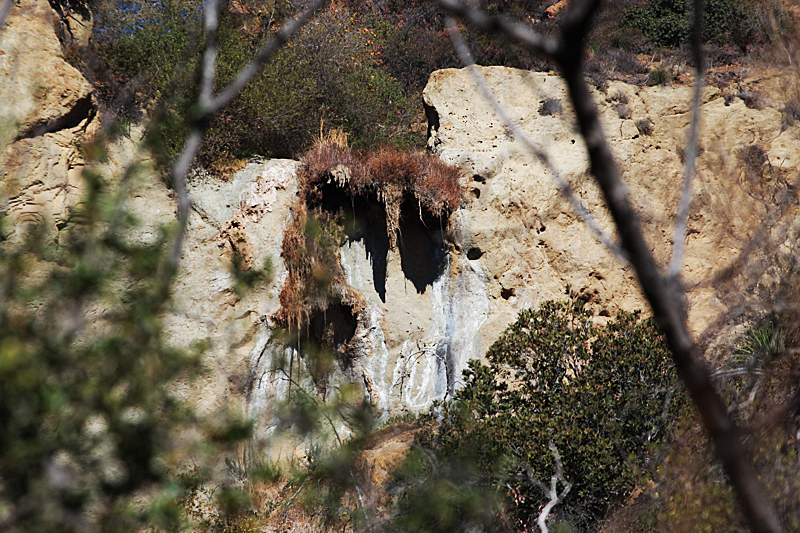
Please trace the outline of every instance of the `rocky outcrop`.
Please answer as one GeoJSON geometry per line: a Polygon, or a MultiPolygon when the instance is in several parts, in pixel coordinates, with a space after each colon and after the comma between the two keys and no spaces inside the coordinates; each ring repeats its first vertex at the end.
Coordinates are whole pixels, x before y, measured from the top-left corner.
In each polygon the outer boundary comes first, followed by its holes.
{"type": "Polygon", "coordinates": [[[79,148],[80,141],[96,127],[95,114],[96,105],[92,95],[92,87],[80,72],[63,59],[61,44],[55,29],[61,20],[46,0],[32,0],[14,6],[0,35],[0,144],[4,148],[0,156],[0,192],[9,204],[5,207],[19,231],[29,222],[45,221],[51,231],[64,224],[68,216],[68,206],[75,204],[80,197],[81,182],[80,175],[85,162],[79,148]]]}
{"type": "MultiPolygon", "coordinates": [[[[478,357],[523,307],[535,306],[543,300],[563,298],[567,285],[604,316],[613,315],[617,310],[647,309],[631,270],[600,244],[558,191],[550,171],[509,135],[505,126],[476,88],[466,69],[434,71],[424,93],[426,106],[434,111],[439,123],[428,143],[443,160],[459,165],[467,172],[468,202],[459,215],[461,226],[455,245],[460,259],[486,272],[487,319],[480,329],[478,357]]],[[[797,199],[791,184],[797,177],[797,124],[783,131],[778,102],[762,109],[750,109],[743,100],[711,86],[703,91],[701,152],[695,181],[683,273],[690,300],[689,318],[692,330],[699,335],[742,302],[737,289],[722,282],[733,264],[744,259],[741,255],[755,236],[761,248],[768,242],[781,243],[794,224],[797,199]]],[[[673,220],[681,187],[683,148],[689,131],[691,87],[640,87],[613,81],[605,93],[595,93],[606,132],[644,223],[645,231],[657,258],[665,265],[672,249],[673,220]]],[[[551,159],[607,233],[614,232],[599,191],[588,174],[587,153],[576,128],[564,84],[554,75],[496,67],[484,67],[479,70],[503,106],[551,159]]],[[[766,91],[779,83],[779,78],[746,82],[766,91]]],[[[763,284],[765,280],[752,271],[748,284],[763,284]]]]}
{"type": "MultiPolygon", "coordinates": [[[[452,393],[468,360],[481,356],[521,309],[564,296],[568,286],[603,316],[646,307],[630,269],[601,245],[559,193],[544,165],[525,151],[479,95],[465,69],[434,72],[424,93],[432,152],[462,169],[463,202],[444,224],[432,224],[414,204],[391,220],[402,229],[399,240],[379,245],[363,236],[345,238],[339,252],[343,282],[358,297],[347,337],[357,356],[334,373],[333,386],[347,378],[362,383],[369,399],[381,415],[420,410],[452,393]]],[[[196,171],[188,184],[193,207],[170,309],[165,318],[170,342],[180,347],[206,342],[205,372],[197,383],[178,386],[177,393],[193,401],[202,415],[241,406],[267,430],[272,423],[272,409],[289,385],[274,363],[293,357],[292,349],[273,338],[280,293],[287,275],[280,249],[298,203],[298,161],[253,161],[227,181],[196,171]],[[249,291],[242,291],[237,270],[261,275],[249,291]]],[[[691,328],[697,335],[723,322],[752,294],[775,287],[782,267],[796,255],[793,240],[797,200],[793,186],[800,158],[797,124],[783,130],[778,101],[759,110],[718,88],[707,88],[703,98],[703,135],[687,241],[684,280],[689,290],[691,328]]],[[[21,236],[29,222],[44,222],[50,238],[56,243],[83,191],[82,172],[88,161],[80,147],[96,132],[91,85],[62,58],[56,27],[61,19],[41,0],[15,6],[0,39],[2,163],[0,197],[10,224],[4,226],[6,243],[21,236]]],[[[682,150],[689,124],[690,87],[639,87],[613,81],[605,93],[595,93],[607,133],[643,219],[647,236],[660,262],[667,262],[680,186],[682,150]]],[[[501,102],[543,148],[607,233],[614,233],[600,195],[587,172],[586,154],[561,81],[554,75],[494,67],[480,68],[501,102]]],[[[141,128],[135,128],[107,146],[105,160],[91,164],[112,186],[120,185],[125,175],[126,205],[141,223],[130,237],[150,243],[176,218],[174,195],[141,148],[141,128]],[[136,162],[137,172],[124,172],[136,162]]],[[[780,78],[746,81],[751,91],[759,84],[767,97],[780,78]]]]}
{"type": "MultiPolygon", "coordinates": [[[[348,240],[339,252],[349,287],[364,298],[355,335],[359,340],[358,373],[379,413],[417,410],[452,393],[469,358],[480,358],[520,310],[553,299],[563,299],[571,289],[603,318],[622,310],[648,309],[630,267],[602,246],[558,190],[547,168],[516,141],[475,88],[466,69],[434,72],[424,93],[430,128],[429,147],[446,162],[461,167],[466,194],[462,206],[449,217],[443,273],[421,290],[410,282],[400,252],[389,248],[385,265],[375,270],[375,257],[361,240],[348,240]]],[[[703,135],[692,204],[683,274],[689,297],[689,321],[694,334],[711,338],[748,304],[748,295],[774,287],[775,253],[795,230],[796,196],[792,184],[796,175],[798,125],[783,130],[780,112],[774,107],[754,109],[713,86],[703,91],[703,135]]],[[[605,128],[643,220],[645,232],[657,258],[666,265],[672,249],[673,222],[682,182],[682,152],[688,130],[691,87],[640,87],[613,81],[605,93],[596,93],[605,128]]],[[[497,67],[480,69],[499,99],[533,139],[549,152],[552,162],[608,235],[615,232],[600,195],[589,174],[586,152],[575,126],[564,86],[557,76],[497,67]]],[[[794,248],[784,246],[783,258],[791,259],[794,248]]]]}

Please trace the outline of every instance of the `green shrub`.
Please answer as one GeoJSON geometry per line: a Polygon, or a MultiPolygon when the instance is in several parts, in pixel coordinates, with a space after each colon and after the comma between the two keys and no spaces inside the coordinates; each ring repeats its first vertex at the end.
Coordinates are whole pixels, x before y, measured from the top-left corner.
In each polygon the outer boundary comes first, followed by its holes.
{"type": "MultiPolygon", "coordinates": [[[[798,361],[792,331],[796,325],[793,318],[781,311],[771,316],[753,317],[753,322],[741,335],[727,344],[728,355],[714,374],[716,387],[746,437],[757,471],[775,507],[785,531],[800,532],[800,518],[797,513],[800,503],[800,469],[796,439],[797,378],[791,376],[790,368],[796,368],[798,361]]],[[[615,527],[605,528],[608,533],[634,530],[633,523],[647,521],[654,525],[649,531],[712,532],[723,531],[744,531],[748,529],[742,513],[737,507],[735,493],[712,450],[707,446],[707,437],[696,414],[682,418],[674,432],[676,436],[650,487],[635,505],[621,512],[622,520],[613,520],[615,527]]]]}
{"type": "MultiPolygon", "coordinates": [[[[378,56],[370,29],[360,26],[340,11],[332,11],[319,16],[301,37],[282,50],[230,106],[210,126],[206,155],[207,159],[221,148],[235,157],[248,157],[254,154],[273,156],[296,156],[310,145],[323,120],[327,128],[340,128],[348,133],[351,147],[367,149],[395,141],[406,145],[404,138],[410,117],[410,104],[404,95],[402,85],[377,65],[378,56]]],[[[230,78],[254,51],[242,45],[240,37],[234,34],[224,43],[223,52],[229,59],[220,75],[220,84],[230,78]]]]}
{"type": "Polygon", "coordinates": [[[43,226],[31,229],[23,243],[3,242],[0,251],[0,389],[0,480],[0,521],[11,531],[74,531],[139,529],[145,524],[159,524],[165,530],[178,527],[180,520],[175,502],[181,486],[174,478],[166,454],[176,454],[174,435],[193,425],[191,412],[174,395],[175,381],[199,372],[200,347],[193,353],[186,353],[168,345],[160,318],[170,297],[165,271],[170,239],[166,227],[154,243],[140,242],[136,237],[136,223],[104,178],[88,169],[84,173],[86,194],[56,239],[43,226]]]}
{"type": "MultiPolygon", "coordinates": [[[[768,28],[762,21],[763,14],[769,11],[778,13],[779,9],[769,1],[749,0],[706,0],[702,41],[719,45],[734,44],[744,51],[748,45],[762,43],[767,40],[768,28]]],[[[690,3],[683,0],[649,0],[648,2],[634,6],[628,9],[623,18],[623,25],[638,29],[656,46],[676,47],[690,40],[693,15],[690,3]]]]}
{"type": "Polygon", "coordinates": [[[652,86],[661,85],[665,85],[672,81],[672,74],[669,70],[662,68],[657,68],[652,70],[649,74],[647,78],[647,84],[652,86]]]}
{"type": "Polygon", "coordinates": [[[632,7],[627,11],[622,20],[623,24],[640,30],[655,44],[659,46],[675,47],[682,43],[687,42],[690,34],[690,22],[686,14],[686,2],[682,0],[652,0],[646,3],[632,7]]]}
{"type": "MultiPolygon", "coordinates": [[[[565,477],[573,484],[570,494],[554,511],[556,520],[567,520],[583,529],[602,518],[609,509],[622,503],[650,465],[648,459],[654,448],[669,438],[673,419],[685,403],[681,394],[676,394],[677,378],[664,341],[651,320],[640,320],[638,313],[622,313],[602,327],[592,324],[592,314],[576,299],[561,303],[547,302],[538,311],[524,310],[487,353],[488,365],[473,360],[464,374],[465,384],[452,403],[440,406],[439,426],[422,433],[421,444],[434,450],[438,472],[475,472],[469,483],[455,485],[474,487],[477,482],[497,498],[506,499],[506,515],[519,528],[532,528],[547,497],[533,482],[534,478],[548,485],[555,470],[553,455],[548,447],[551,441],[562,456],[565,477]]],[[[426,492],[418,488],[405,495],[406,500],[426,492]]]]}
{"type": "MultiPolygon", "coordinates": [[[[341,128],[348,133],[352,147],[367,149],[389,144],[407,148],[424,143],[423,135],[411,133],[410,123],[417,113],[417,101],[407,98],[404,86],[380,65],[384,46],[375,31],[344,10],[332,8],[316,17],[290,44],[282,49],[229,106],[219,112],[210,123],[198,161],[207,166],[223,166],[232,161],[259,155],[271,157],[296,157],[308,148],[323,122],[327,128],[341,128]]],[[[164,155],[164,162],[174,159],[181,150],[196,93],[196,59],[202,40],[199,30],[199,15],[186,17],[187,9],[170,8],[171,3],[164,3],[132,21],[127,19],[96,29],[97,52],[107,61],[113,77],[122,82],[135,82],[140,103],[159,102],[159,118],[150,130],[151,145],[164,155]]],[[[254,57],[263,42],[271,38],[274,30],[253,24],[252,18],[223,12],[218,34],[219,48],[216,89],[222,88],[254,57]]]]}

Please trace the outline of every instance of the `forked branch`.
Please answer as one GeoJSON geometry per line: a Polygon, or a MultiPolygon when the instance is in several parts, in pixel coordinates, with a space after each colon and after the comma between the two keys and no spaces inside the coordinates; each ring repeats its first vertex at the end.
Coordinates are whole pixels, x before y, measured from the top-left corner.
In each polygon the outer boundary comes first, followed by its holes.
{"type": "Polygon", "coordinates": [[[549,488],[534,478],[530,466],[527,466],[527,474],[529,481],[539,487],[550,499],[543,508],[537,520],[537,525],[542,533],[548,533],[549,530],[546,524],[547,518],[554,507],[563,501],[570,491],[572,486],[565,477],[563,471],[563,467],[560,455],[554,443],[551,441],[548,446],[554,456],[555,466],[555,472],[551,478],[551,482],[549,488]],[[563,487],[560,493],[557,491],[559,482],[563,487]]]}
{"type": "Polygon", "coordinates": [[[246,85],[250,80],[265,64],[324,4],[326,0],[313,0],[306,10],[289,22],[261,48],[259,52],[217,96],[212,95],[216,71],[217,45],[216,38],[219,20],[220,0],[208,0],[204,10],[204,25],[206,37],[206,46],[201,63],[200,82],[200,92],[191,117],[191,127],[182,151],[172,168],[172,183],[178,199],[178,228],[162,279],[162,283],[165,293],[168,284],[177,269],[187,225],[191,204],[186,187],[186,177],[196,154],[200,147],[206,128],[213,115],[229,103],[246,85]]]}
{"type": "MultiPolygon", "coordinates": [[[[737,494],[743,513],[754,532],[779,533],[782,529],[767,493],[744,446],[739,429],[730,417],[726,406],[714,388],[700,350],[690,335],[686,321],[685,293],[678,277],[662,273],[644,237],[639,219],[601,126],[598,111],[583,74],[584,45],[592,15],[598,4],[598,0],[573,0],[565,14],[560,35],[555,40],[544,37],[518,23],[506,18],[491,17],[477,9],[468,7],[455,0],[439,0],[441,6],[452,14],[460,16],[484,30],[510,37],[545,55],[556,63],[566,83],[582,136],[589,155],[590,169],[602,191],[620,237],[622,248],[626,251],[654,315],[664,333],[678,371],[712,439],[718,456],[737,494]]],[[[693,155],[687,163],[683,198],[688,198],[687,180],[693,171],[693,155]]],[[[695,0],[695,17],[702,17],[702,3],[695,0]]],[[[695,111],[699,105],[698,89],[695,93],[695,111]]],[[[687,206],[678,217],[678,223],[688,210],[687,206]]],[[[689,138],[696,140],[696,130],[689,138]]]]}

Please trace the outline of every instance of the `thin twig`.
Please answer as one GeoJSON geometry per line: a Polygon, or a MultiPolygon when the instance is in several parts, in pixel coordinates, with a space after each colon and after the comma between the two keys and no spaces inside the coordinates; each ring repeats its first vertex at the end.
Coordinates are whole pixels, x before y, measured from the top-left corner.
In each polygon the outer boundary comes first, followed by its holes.
{"type": "Polygon", "coordinates": [[[534,155],[545,165],[563,196],[567,199],[582,220],[605,246],[613,253],[627,262],[627,255],[600,227],[597,221],[574,193],[571,186],[552,162],[547,152],[536,144],[510,115],[506,111],[475,64],[470,50],[460,33],[452,18],[448,16],[446,26],[454,46],[462,62],[468,69],[478,90],[490,105],[512,135],[521,141],[527,150],[534,155]]]}
{"type": "Polygon", "coordinates": [[[300,486],[297,490],[288,500],[286,504],[285,509],[283,516],[283,521],[285,521],[288,515],[289,508],[293,502],[299,494],[310,477],[306,477],[303,481],[300,486]]]}
{"type": "Polygon", "coordinates": [[[672,256],[668,266],[667,277],[675,280],[679,277],[685,251],[687,224],[691,200],[691,182],[694,175],[700,129],[701,102],[704,77],[704,64],[702,52],[702,40],[703,0],[694,0],[694,19],[692,41],[692,53],[695,64],[695,79],[690,132],[685,153],[685,166],[681,197],[674,230],[674,247],[672,256]]]}
{"type": "Polygon", "coordinates": [[[200,108],[199,113],[207,113],[212,100],[213,83],[215,78],[216,70],[217,42],[216,37],[219,24],[219,0],[208,0],[204,11],[204,15],[206,38],[206,48],[204,52],[201,66],[200,89],[198,100],[200,108]]]}
{"type": "Polygon", "coordinates": [[[0,31],[2,31],[10,11],[13,4],[13,0],[5,0],[4,4],[0,8],[0,31]]]}

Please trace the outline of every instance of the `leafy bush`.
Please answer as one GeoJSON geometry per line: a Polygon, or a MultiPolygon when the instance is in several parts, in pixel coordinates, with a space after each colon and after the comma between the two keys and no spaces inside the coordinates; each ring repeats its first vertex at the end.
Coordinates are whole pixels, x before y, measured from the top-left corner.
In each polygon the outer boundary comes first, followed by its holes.
{"type": "MultiPolygon", "coordinates": [[[[473,360],[464,374],[465,384],[452,403],[439,406],[441,423],[422,433],[421,444],[433,449],[438,465],[459,464],[467,465],[452,469],[438,467],[438,471],[474,472],[470,487],[477,482],[495,496],[506,500],[508,517],[520,529],[533,527],[542,505],[548,500],[533,480],[548,483],[555,470],[553,454],[548,450],[551,441],[562,457],[565,477],[572,483],[572,490],[554,512],[582,529],[602,518],[609,509],[623,501],[650,465],[649,455],[670,436],[673,419],[685,403],[681,394],[675,394],[678,382],[668,351],[652,320],[641,320],[638,313],[622,313],[604,326],[593,325],[592,314],[576,299],[561,303],[547,302],[537,310],[524,310],[487,353],[488,365],[473,360]]],[[[426,492],[418,487],[404,497],[409,500],[426,492]]]]}
{"type": "MultiPolygon", "coordinates": [[[[785,531],[800,532],[800,518],[797,513],[800,503],[800,465],[797,446],[797,378],[790,375],[798,363],[793,334],[797,326],[793,312],[784,311],[761,317],[753,317],[753,322],[740,336],[728,345],[730,355],[714,373],[716,384],[730,411],[745,432],[759,476],[765,485],[785,531]]],[[[706,436],[696,416],[684,417],[675,431],[674,442],[651,484],[635,504],[614,516],[603,530],[609,533],[633,531],[672,531],[693,532],[748,531],[742,512],[737,507],[735,493],[706,442],[706,436]]]]}
{"type": "Polygon", "coordinates": [[[449,38],[441,28],[426,22],[436,16],[436,11],[431,6],[420,13],[414,13],[416,23],[395,22],[379,17],[373,25],[382,44],[381,64],[392,76],[402,82],[408,91],[421,92],[428,80],[430,73],[437,69],[459,67],[461,63],[454,51],[449,38]]]}
{"type": "Polygon", "coordinates": [[[154,527],[161,531],[181,530],[185,518],[178,504],[184,490],[212,481],[217,456],[251,434],[253,423],[236,416],[199,420],[182,398],[183,391],[202,370],[203,340],[181,350],[167,334],[164,317],[170,310],[174,270],[171,256],[175,227],[169,224],[143,231],[128,203],[154,175],[148,165],[132,165],[118,175],[101,174],[107,139],[81,145],[88,162],[82,173],[81,201],[68,208],[66,219],[55,225],[49,216],[32,225],[0,213],[0,421],[0,528],[4,531],[137,531],[154,527]],[[190,456],[196,470],[190,475],[184,470],[190,456]]]}
{"type": "Polygon", "coordinates": [[[191,412],[174,397],[174,383],[198,372],[200,347],[192,354],[168,346],[159,317],[169,300],[169,279],[164,275],[170,234],[165,230],[151,243],[136,238],[134,218],[123,208],[123,201],[99,174],[85,170],[86,194],[55,241],[42,226],[31,229],[24,243],[3,242],[0,251],[0,408],[3,425],[0,439],[0,523],[10,531],[87,531],[100,527],[118,531],[138,529],[144,521],[169,529],[180,524],[175,500],[181,487],[173,476],[165,456],[175,452],[174,435],[192,422],[191,412]],[[149,495],[134,506],[133,499],[145,492],[149,495]]]}
{"type": "MultiPolygon", "coordinates": [[[[404,86],[381,66],[384,47],[374,31],[344,9],[332,8],[316,17],[290,44],[282,49],[229,106],[216,115],[210,124],[199,159],[203,165],[224,166],[233,160],[260,155],[271,157],[296,157],[308,148],[321,123],[332,128],[340,127],[349,133],[351,146],[367,149],[389,144],[403,147],[422,145],[423,135],[411,132],[410,123],[417,112],[416,101],[408,99],[404,86]]],[[[131,7],[138,15],[125,17],[100,16],[95,32],[95,48],[108,64],[112,79],[137,86],[135,92],[141,105],[160,104],[160,116],[150,131],[151,144],[160,149],[166,163],[178,154],[187,131],[196,89],[197,52],[202,44],[199,13],[183,4],[161,3],[146,8],[133,1],[131,7]]],[[[226,11],[222,14],[219,34],[219,54],[216,85],[221,88],[255,55],[260,46],[274,34],[275,26],[253,15],[247,16],[226,11]]]]}
{"type": "Polygon", "coordinates": [[[687,15],[686,2],[682,0],[653,0],[630,8],[623,18],[623,24],[640,30],[655,44],[659,46],[676,47],[681,44],[688,41],[691,25],[687,15]]]}
{"type": "MultiPolygon", "coordinates": [[[[762,21],[763,13],[772,12],[778,15],[779,9],[769,1],[749,0],[706,0],[705,5],[703,40],[717,45],[734,44],[745,52],[746,46],[767,41],[767,27],[762,21]]],[[[693,14],[690,3],[683,0],[650,0],[645,3],[631,7],[623,16],[623,24],[640,30],[657,46],[676,47],[690,40],[693,14]]]]}
{"type": "MultiPolygon", "coordinates": [[[[295,157],[309,147],[322,121],[328,128],[340,128],[349,133],[349,143],[356,148],[371,149],[389,143],[407,147],[413,145],[409,124],[413,116],[412,103],[405,97],[403,85],[379,67],[380,51],[373,31],[343,10],[334,9],[317,16],[297,39],[284,48],[228,108],[222,111],[210,125],[205,152],[201,157],[204,162],[212,162],[223,153],[241,159],[257,154],[276,157],[295,157]]],[[[228,30],[221,38],[221,62],[218,82],[224,85],[255,53],[256,45],[237,30],[228,30]]],[[[421,134],[417,142],[423,142],[421,134]]]]}

